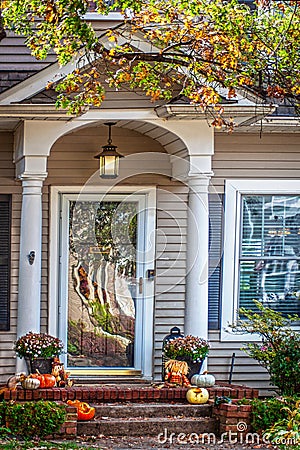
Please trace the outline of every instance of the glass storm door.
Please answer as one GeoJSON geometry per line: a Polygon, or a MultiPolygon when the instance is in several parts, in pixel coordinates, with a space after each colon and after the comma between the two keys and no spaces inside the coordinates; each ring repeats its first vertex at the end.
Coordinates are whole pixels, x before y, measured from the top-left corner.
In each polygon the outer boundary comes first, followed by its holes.
{"type": "Polygon", "coordinates": [[[145,234],[149,228],[147,220],[148,216],[146,206],[147,198],[144,194],[117,195],[108,195],[86,194],[82,195],[66,194],[62,198],[61,277],[60,310],[60,334],[66,345],[65,365],[75,373],[87,372],[108,369],[113,373],[117,371],[143,370],[143,359],[145,336],[144,316],[148,313],[149,302],[145,302],[145,297],[151,295],[147,282],[144,278],[147,268],[145,257],[145,234]]]}

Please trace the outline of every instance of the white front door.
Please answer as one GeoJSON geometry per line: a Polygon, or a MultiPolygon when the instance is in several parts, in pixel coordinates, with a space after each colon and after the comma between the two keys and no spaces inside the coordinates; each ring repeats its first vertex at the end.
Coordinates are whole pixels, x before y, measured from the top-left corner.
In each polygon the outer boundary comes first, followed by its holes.
{"type": "Polygon", "coordinates": [[[76,194],[61,193],[60,260],[59,316],[58,323],[59,335],[64,342],[66,347],[65,364],[72,374],[121,374],[140,373],[149,379],[152,375],[153,329],[153,304],[154,286],[153,271],[154,267],[155,205],[155,192],[142,190],[134,193],[111,193],[106,195],[94,193],[76,194]]]}

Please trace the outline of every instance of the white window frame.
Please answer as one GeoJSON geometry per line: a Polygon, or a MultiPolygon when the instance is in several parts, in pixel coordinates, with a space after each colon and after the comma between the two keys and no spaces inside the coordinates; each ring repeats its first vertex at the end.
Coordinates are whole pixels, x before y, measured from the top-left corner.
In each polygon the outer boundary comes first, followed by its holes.
{"type": "Polygon", "coordinates": [[[258,341],[258,335],[243,334],[234,332],[230,326],[237,319],[239,280],[239,259],[241,216],[241,195],[300,195],[300,181],[296,180],[289,180],[273,179],[269,180],[263,179],[250,180],[246,179],[234,179],[225,181],[225,210],[224,233],[223,277],[222,292],[221,331],[221,341],[258,341]]]}

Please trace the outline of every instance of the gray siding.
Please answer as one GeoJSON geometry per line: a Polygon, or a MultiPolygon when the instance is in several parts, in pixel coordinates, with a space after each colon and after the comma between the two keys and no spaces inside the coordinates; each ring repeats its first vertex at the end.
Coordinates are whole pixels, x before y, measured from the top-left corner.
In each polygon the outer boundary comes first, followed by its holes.
{"type": "Polygon", "coordinates": [[[185,276],[186,272],[186,246],[187,224],[187,204],[188,188],[178,183],[173,185],[159,186],[157,192],[157,237],[156,260],[156,287],[155,298],[154,337],[155,344],[154,373],[156,378],[160,378],[161,374],[161,358],[162,340],[169,332],[173,326],[178,326],[184,331],[185,276]]]}
{"type": "Polygon", "coordinates": [[[225,179],[237,178],[242,179],[253,179],[257,178],[266,179],[298,179],[300,171],[300,134],[269,134],[263,133],[261,137],[257,134],[244,134],[235,132],[231,135],[217,133],[215,137],[215,152],[213,158],[213,169],[214,175],[212,183],[219,193],[224,193],[224,183],[225,179]]]}
{"type": "MultiPolygon", "coordinates": [[[[242,178],[249,179],[299,179],[300,169],[300,134],[291,135],[285,134],[262,134],[261,139],[258,134],[244,134],[235,132],[231,135],[217,133],[215,139],[215,152],[213,158],[213,167],[214,176],[211,182],[218,193],[224,193],[224,184],[226,179],[242,178]]],[[[241,383],[260,388],[262,394],[268,394],[271,388],[267,372],[254,361],[247,356],[241,349],[243,343],[227,342],[221,342],[218,331],[210,331],[211,350],[208,361],[210,371],[215,374],[217,379],[227,381],[229,376],[232,352],[236,352],[236,357],[233,375],[233,383],[241,383]]],[[[226,299],[222,299],[222,307],[226,309],[226,299]]]]}

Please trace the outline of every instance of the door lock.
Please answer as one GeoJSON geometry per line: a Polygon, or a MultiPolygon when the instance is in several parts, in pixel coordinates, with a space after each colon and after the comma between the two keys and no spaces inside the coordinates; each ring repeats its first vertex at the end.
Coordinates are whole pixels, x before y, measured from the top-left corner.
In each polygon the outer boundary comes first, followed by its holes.
{"type": "Polygon", "coordinates": [[[153,280],[155,276],[155,269],[148,269],[146,272],[146,276],[148,280],[153,280]]]}

